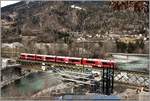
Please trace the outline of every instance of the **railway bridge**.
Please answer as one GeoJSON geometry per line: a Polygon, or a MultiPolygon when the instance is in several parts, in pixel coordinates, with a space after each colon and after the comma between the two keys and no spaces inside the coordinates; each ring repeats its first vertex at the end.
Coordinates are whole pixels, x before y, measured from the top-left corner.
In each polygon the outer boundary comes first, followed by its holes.
{"type": "Polygon", "coordinates": [[[138,87],[144,87],[145,90],[148,90],[149,85],[150,81],[149,78],[149,74],[145,72],[141,72],[125,70],[114,69],[104,68],[103,67],[101,68],[96,69],[95,67],[94,69],[83,65],[84,66],[80,66],[68,64],[57,63],[51,62],[44,62],[38,61],[24,60],[18,59],[17,62],[21,64],[24,68],[33,69],[39,71],[43,71],[43,66],[45,71],[45,69],[57,69],[61,70],[70,71],[74,72],[75,71],[83,73],[87,73],[87,70],[98,71],[103,79],[103,93],[107,94],[105,95],[110,95],[113,91],[113,83],[118,83],[125,84],[138,87]],[[106,89],[106,88],[110,88],[111,89],[106,89]],[[109,91],[111,92],[106,92],[109,91]]]}

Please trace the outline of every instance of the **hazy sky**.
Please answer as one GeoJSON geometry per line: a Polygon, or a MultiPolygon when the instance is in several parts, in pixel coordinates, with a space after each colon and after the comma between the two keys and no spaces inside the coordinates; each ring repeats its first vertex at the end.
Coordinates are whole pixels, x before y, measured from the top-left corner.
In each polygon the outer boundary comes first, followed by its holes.
{"type": "Polygon", "coordinates": [[[19,0],[2,0],[1,3],[1,7],[2,7],[12,4],[19,2],[19,0]]]}

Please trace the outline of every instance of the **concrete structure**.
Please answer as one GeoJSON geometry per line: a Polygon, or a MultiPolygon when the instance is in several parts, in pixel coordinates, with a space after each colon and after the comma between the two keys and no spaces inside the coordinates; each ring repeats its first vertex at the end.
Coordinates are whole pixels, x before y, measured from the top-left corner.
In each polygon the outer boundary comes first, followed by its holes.
{"type": "Polygon", "coordinates": [[[5,59],[7,58],[3,59],[2,60],[1,76],[1,85],[2,83],[1,87],[2,87],[11,83],[12,82],[13,82],[21,77],[22,73],[21,68],[20,69],[21,65],[19,64],[15,64],[15,61],[11,59],[7,59],[9,58],[5,59]]]}

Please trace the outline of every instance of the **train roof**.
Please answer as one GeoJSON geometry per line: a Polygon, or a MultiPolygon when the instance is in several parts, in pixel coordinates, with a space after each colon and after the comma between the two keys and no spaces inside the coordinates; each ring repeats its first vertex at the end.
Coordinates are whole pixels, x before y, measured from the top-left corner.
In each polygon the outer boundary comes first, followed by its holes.
{"type": "Polygon", "coordinates": [[[34,55],[36,54],[25,53],[21,53],[21,55],[34,55]]]}
{"type": "Polygon", "coordinates": [[[40,56],[52,57],[57,57],[54,55],[42,55],[36,54],[40,56]]]}
{"type": "Polygon", "coordinates": [[[55,57],[62,58],[69,58],[66,56],[57,56],[55,57]]]}
{"type": "Polygon", "coordinates": [[[84,59],[92,61],[98,60],[100,59],[96,59],[88,58],[84,58],[84,59]]]}
{"type": "Polygon", "coordinates": [[[35,54],[38,56],[43,56],[50,57],[54,57],[56,56],[50,55],[45,55],[35,54]]]}
{"type": "Polygon", "coordinates": [[[81,59],[83,58],[75,57],[67,57],[70,59],[81,59]]]}

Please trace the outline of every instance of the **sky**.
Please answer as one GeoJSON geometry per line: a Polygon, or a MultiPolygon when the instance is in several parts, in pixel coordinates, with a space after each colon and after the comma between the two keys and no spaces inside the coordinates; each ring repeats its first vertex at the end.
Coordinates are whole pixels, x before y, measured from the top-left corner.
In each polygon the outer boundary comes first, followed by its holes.
{"type": "Polygon", "coordinates": [[[19,0],[2,0],[1,3],[1,7],[2,7],[12,4],[19,2],[19,0]]]}

